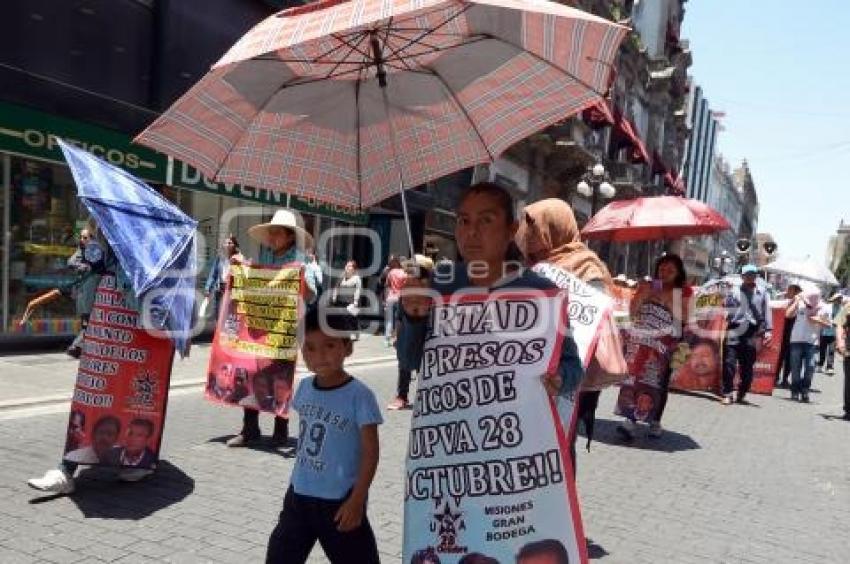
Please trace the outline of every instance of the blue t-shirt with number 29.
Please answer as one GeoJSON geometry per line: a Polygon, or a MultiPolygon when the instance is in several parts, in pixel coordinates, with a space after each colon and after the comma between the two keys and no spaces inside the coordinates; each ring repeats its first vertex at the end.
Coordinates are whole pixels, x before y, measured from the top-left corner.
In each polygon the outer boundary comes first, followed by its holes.
{"type": "Polygon", "coordinates": [[[343,498],[353,486],[359,469],[361,452],[360,431],[362,426],[382,423],[383,419],[374,394],[365,384],[353,378],[334,388],[319,388],[313,375],[300,382],[291,405],[299,416],[299,435],[294,469],[291,478],[291,484],[297,494],[325,499],[337,500],[343,498]]]}

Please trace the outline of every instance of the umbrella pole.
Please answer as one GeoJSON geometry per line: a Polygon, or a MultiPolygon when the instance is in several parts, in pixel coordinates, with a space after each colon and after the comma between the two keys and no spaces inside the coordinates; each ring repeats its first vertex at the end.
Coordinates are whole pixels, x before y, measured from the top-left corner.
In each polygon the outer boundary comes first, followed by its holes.
{"type": "Polygon", "coordinates": [[[397,152],[396,135],[394,125],[391,118],[390,107],[386,89],[386,85],[381,85],[381,91],[385,109],[390,137],[390,141],[392,156],[395,165],[401,200],[407,239],[409,248],[410,258],[413,259],[415,254],[411,231],[409,214],[406,200],[403,176],[401,165],[397,152]]]}

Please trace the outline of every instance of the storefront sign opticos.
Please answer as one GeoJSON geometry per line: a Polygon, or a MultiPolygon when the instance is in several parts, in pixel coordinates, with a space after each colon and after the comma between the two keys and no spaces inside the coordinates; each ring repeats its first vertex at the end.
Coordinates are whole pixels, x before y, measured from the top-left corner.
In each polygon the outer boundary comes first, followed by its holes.
{"type": "Polygon", "coordinates": [[[61,163],[65,161],[57,142],[57,137],[84,149],[114,165],[121,167],[138,177],[159,184],[165,181],[167,165],[166,156],[146,148],[131,144],[129,137],[119,132],[56,116],[12,104],[0,103],[0,151],[61,163]]]}
{"type": "Polygon", "coordinates": [[[366,214],[346,207],[322,203],[314,199],[291,195],[281,192],[229,183],[218,183],[211,181],[205,177],[196,169],[186,163],[177,160],[171,159],[172,172],[171,182],[174,186],[228,196],[260,204],[284,207],[289,207],[302,212],[330,217],[348,222],[361,224],[366,222],[366,214]]]}

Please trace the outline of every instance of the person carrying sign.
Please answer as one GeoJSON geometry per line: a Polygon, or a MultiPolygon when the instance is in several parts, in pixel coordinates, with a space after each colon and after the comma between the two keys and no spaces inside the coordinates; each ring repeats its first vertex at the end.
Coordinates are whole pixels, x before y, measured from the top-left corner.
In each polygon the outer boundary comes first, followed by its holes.
{"type": "Polygon", "coordinates": [[[742,267],[742,283],[732,288],[726,297],[724,304],[727,310],[727,332],[723,347],[723,374],[722,383],[723,405],[730,405],[733,401],[734,375],[739,364],[741,377],[736,402],[746,404],[746,395],[753,380],[753,367],[756,360],[757,350],[762,344],[768,345],[772,339],[772,317],[769,304],[769,296],[765,289],[756,284],[758,270],[755,265],[749,264],[742,267]]]}
{"type": "MultiPolygon", "coordinates": [[[[552,198],[536,202],[525,207],[516,237],[516,242],[529,265],[548,263],[565,270],[597,290],[610,296],[613,286],[613,280],[605,264],[580,239],[579,229],[571,207],[563,200],[552,198]]],[[[627,372],[620,336],[610,314],[601,323],[597,342],[578,399],[578,419],[583,422],[589,445],[593,435],[595,414],[602,388],[624,378],[627,372]]],[[[576,436],[574,432],[570,440],[573,446],[576,436]]]]}
{"type": "MultiPolygon", "coordinates": [[[[305,264],[306,256],[303,250],[304,246],[311,246],[312,237],[298,224],[295,214],[291,210],[281,209],[276,211],[270,222],[257,225],[248,229],[248,235],[265,247],[261,255],[261,264],[266,265],[291,265],[295,263],[305,264]]],[[[243,426],[239,433],[227,441],[227,447],[244,447],[256,442],[261,438],[258,408],[243,407],[243,426]]],[[[285,446],[289,439],[288,418],[276,414],[272,438],[274,445],[285,446]]],[[[306,289],[306,300],[309,304],[315,301],[317,293],[317,282],[311,269],[305,269],[304,278],[306,289]]],[[[242,261],[231,259],[234,264],[241,264],[242,261]]]]}
{"type": "Polygon", "coordinates": [[[667,253],[656,261],[653,281],[641,285],[631,303],[630,315],[632,322],[626,337],[626,356],[629,361],[629,370],[634,380],[633,384],[621,387],[616,411],[625,417],[624,422],[616,427],[617,432],[627,440],[633,439],[637,421],[649,422],[649,437],[658,438],[663,432],[660,422],[668,400],[671,375],[671,358],[677,344],[682,339],[682,327],[689,317],[688,304],[693,291],[686,285],[687,277],[682,259],[678,255],[667,253]]]}

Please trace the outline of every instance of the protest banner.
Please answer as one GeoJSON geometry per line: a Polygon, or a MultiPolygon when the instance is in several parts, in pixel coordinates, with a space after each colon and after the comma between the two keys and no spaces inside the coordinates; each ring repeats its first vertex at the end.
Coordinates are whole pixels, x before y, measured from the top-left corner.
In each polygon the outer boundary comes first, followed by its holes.
{"type": "Polygon", "coordinates": [[[662,389],[669,374],[671,357],[675,349],[677,338],[673,336],[678,322],[670,307],[654,299],[645,299],[639,306],[629,326],[621,331],[624,344],[624,355],[628,368],[628,377],[622,382],[614,412],[633,421],[648,422],[656,421],[661,407],[662,389]]]}
{"type": "Polygon", "coordinates": [[[173,341],[148,331],[142,326],[141,315],[128,307],[123,293],[116,285],[114,276],[108,275],[101,278],[84,338],[69,420],[64,455],[66,461],[85,464],[151,468],[158,461],[174,351],[173,341]]]}
{"type": "Polygon", "coordinates": [[[677,345],[671,359],[671,388],[686,391],[702,391],[720,393],[723,366],[722,359],[722,346],[725,328],[724,294],[716,284],[701,287],[697,292],[691,310],[690,318],[684,332],[683,338],[677,345]]]}
{"type": "MultiPolygon", "coordinates": [[[[768,395],[772,394],[781,363],[782,343],[782,337],[786,320],[785,313],[788,303],[787,301],[770,301],[772,320],[772,341],[759,349],[754,366],[754,373],[750,391],[757,394],[768,395]]],[[[736,388],[740,376],[736,375],[736,388]]]]}
{"type": "Polygon", "coordinates": [[[555,283],[558,287],[568,291],[568,306],[569,324],[572,336],[576,343],[583,367],[587,368],[594,354],[602,325],[602,321],[612,313],[614,301],[604,293],[586,283],[571,273],[555,265],[543,262],[533,266],[533,271],[555,283]]]}
{"type": "Polygon", "coordinates": [[[465,294],[459,299],[445,297],[434,304],[425,345],[420,382],[415,399],[406,466],[403,562],[422,560],[425,555],[436,555],[442,564],[455,564],[466,555],[481,554],[503,563],[514,562],[518,552],[529,543],[543,542],[568,554],[570,562],[587,562],[587,554],[568,451],[567,436],[557,412],[556,402],[545,391],[541,376],[556,371],[567,325],[566,294],[501,291],[487,294],[465,294]]]}
{"type": "Polygon", "coordinates": [[[231,266],[229,280],[223,296],[209,363],[205,396],[212,402],[273,413],[287,417],[292,396],[297,355],[297,331],[303,284],[302,266],[298,263],[280,266],[231,266]]]}

